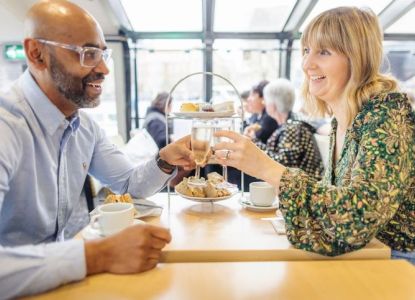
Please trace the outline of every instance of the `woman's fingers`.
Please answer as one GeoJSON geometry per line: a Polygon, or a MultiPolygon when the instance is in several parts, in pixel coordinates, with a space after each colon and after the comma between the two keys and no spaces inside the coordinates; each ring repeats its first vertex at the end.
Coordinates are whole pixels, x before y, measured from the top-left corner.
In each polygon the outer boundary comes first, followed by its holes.
{"type": "Polygon", "coordinates": [[[214,133],[214,136],[219,137],[225,137],[230,139],[234,141],[234,142],[238,142],[242,139],[244,138],[244,137],[237,133],[232,131],[221,130],[214,133]]]}
{"type": "Polygon", "coordinates": [[[237,143],[227,142],[220,142],[215,145],[214,148],[215,153],[219,151],[226,150],[236,151],[236,150],[240,148],[240,147],[237,143]]]}

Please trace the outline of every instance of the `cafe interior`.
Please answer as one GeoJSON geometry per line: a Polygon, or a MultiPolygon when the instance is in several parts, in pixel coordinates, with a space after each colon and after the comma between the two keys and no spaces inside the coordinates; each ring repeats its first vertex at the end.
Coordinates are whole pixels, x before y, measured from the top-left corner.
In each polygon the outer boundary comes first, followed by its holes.
{"type": "MultiPolygon", "coordinates": [[[[383,33],[381,72],[392,75],[409,103],[415,108],[415,0],[151,0],[70,0],[93,16],[102,29],[106,45],[112,52],[107,60],[105,51],[99,52],[108,70],[100,96],[100,104],[93,108],[80,108],[83,114],[97,124],[113,147],[135,167],[155,158],[160,169],[175,174],[152,195],[142,197],[126,192],[120,193],[111,189],[105,180],[88,171],[79,197],[74,197],[61,240],[85,244],[103,241],[128,227],[150,225],[166,228],[172,238],[161,250],[155,265],[145,271],[115,272],[107,270],[89,275],[88,270],[79,278],[48,283],[48,278],[67,272],[67,264],[56,258],[54,271],[41,267],[28,279],[13,272],[19,263],[1,257],[12,245],[0,242],[0,260],[10,267],[10,273],[0,271],[0,299],[20,297],[27,299],[409,299],[415,299],[415,249],[400,251],[413,256],[393,258],[394,248],[375,232],[363,245],[338,252],[327,252],[311,247],[302,247],[315,232],[305,232],[300,242],[293,242],[294,227],[301,219],[291,220],[291,210],[301,209],[301,204],[287,208],[287,194],[268,181],[237,170],[244,160],[231,150],[216,149],[237,140],[215,135],[219,131],[233,131],[239,140],[246,139],[271,160],[295,168],[300,168],[325,183],[327,173],[333,172],[331,145],[333,114],[316,117],[306,111],[302,88],[305,77],[305,51],[300,40],[309,23],[323,12],[340,7],[368,8],[376,15],[383,33]],[[195,161],[191,168],[175,167],[164,158],[161,151],[186,137],[190,140],[189,149],[195,161]],[[269,110],[269,99],[283,88],[289,121],[280,121],[281,114],[269,110]],[[305,159],[296,165],[297,156],[281,154],[298,146],[305,159]],[[295,124],[304,135],[294,136],[283,143],[278,140],[288,135],[295,124]],[[265,113],[270,121],[263,123],[265,113]],[[268,130],[267,137],[258,135],[268,130]]],[[[28,69],[24,25],[27,12],[37,0],[0,0],[0,91],[11,87],[28,69]]],[[[415,202],[411,198],[407,207],[406,230],[410,245],[415,245],[415,202]]],[[[0,227],[7,214],[7,190],[0,193],[0,227]]],[[[121,248],[120,256],[136,255],[121,248]]],[[[86,51],[80,62],[87,64],[86,51]]],[[[319,215],[311,213],[310,218],[318,219],[319,215]]],[[[38,240],[32,246],[43,245],[38,240]]]]}

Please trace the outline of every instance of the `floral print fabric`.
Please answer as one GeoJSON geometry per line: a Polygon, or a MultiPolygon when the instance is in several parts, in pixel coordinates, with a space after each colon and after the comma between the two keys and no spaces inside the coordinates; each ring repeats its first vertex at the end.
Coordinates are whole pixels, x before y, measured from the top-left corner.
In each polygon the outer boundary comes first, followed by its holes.
{"type": "Polygon", "coordinates": [[[362,248],[375,236],[393,249],[406,252],[415,250],[415,116],[405,95],[400,93],[380,94],[368,100],[363,106],[346,133],[344,144],[339,160],[334,162],[334,150],[337,121],[333,119],[330,143],[330,162],[322,180],[318,181],[299,169],[287,168],[281,179],[280,188],[280,208],[285,218],[287,237],[295,247],[327,255],[334,256],[362,248]]]}

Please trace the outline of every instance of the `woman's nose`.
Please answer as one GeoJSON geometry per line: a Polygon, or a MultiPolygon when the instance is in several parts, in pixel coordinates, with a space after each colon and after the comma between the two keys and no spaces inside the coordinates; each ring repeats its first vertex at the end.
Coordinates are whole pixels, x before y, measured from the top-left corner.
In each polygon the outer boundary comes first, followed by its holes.
{"type": "Polygon", "coordinates": [[[309,69],[315,68],[316,66],[315,61],[313,55],[309,54],[308,54],[303,57],[303,59],[302,66],[304,70],[309,69]]]}

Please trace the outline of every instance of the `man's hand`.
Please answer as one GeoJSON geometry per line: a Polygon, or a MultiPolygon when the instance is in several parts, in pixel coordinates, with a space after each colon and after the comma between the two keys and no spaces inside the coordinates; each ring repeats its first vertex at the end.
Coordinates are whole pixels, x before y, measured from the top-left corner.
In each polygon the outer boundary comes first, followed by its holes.
{"type": "Polygon", "coordinates": [[[172,165],[181,166],[186,170],[194,169],[195,164],[192,151],[191,150],[191,145],[190,143],[191,139],[190,134],[180,139],[173,143],[169,144],[160,150],[159,155],[160,153],[160,158],[172,165]]]}
{"type": "Polygon", "coordinates": [[[162,248],[171,241],[171,236],[169,231],[164,228],[146,224],[139,224],[125,229],[119,233],[106,238],[87,242],[85,244],[85,255],[88,275],[105,272],[116,273],[121,274],[142,272],[154,268],[157,264],[160,258],[162,248]]]}

